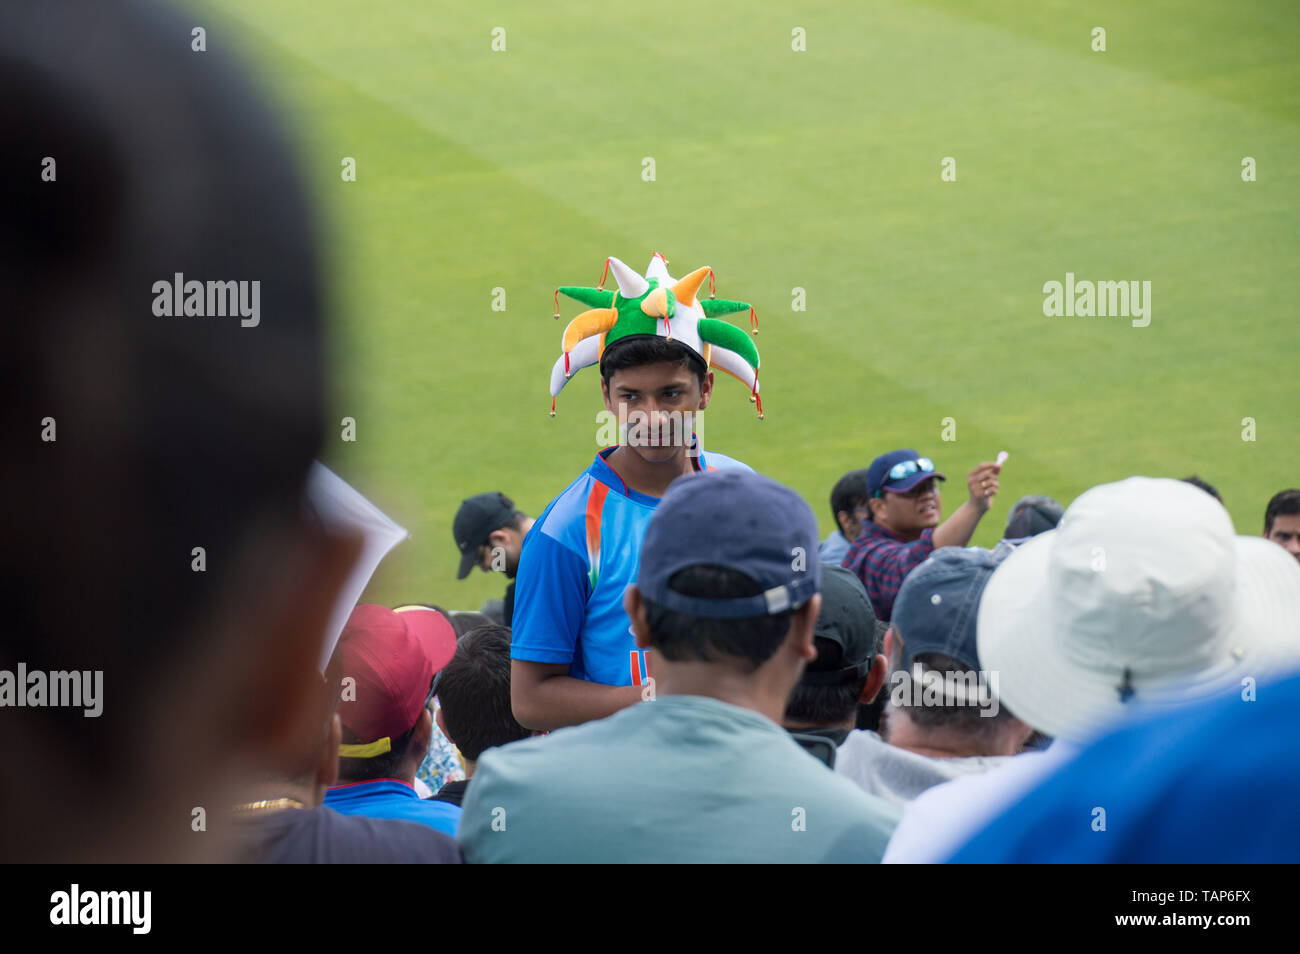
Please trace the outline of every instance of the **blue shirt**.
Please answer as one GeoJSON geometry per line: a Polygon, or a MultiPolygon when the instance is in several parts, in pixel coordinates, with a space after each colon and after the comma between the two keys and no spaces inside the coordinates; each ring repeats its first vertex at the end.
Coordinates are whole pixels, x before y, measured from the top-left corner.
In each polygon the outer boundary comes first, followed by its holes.
{"type": "Polygon", "coordinates": [[[837,566],[841,566],[850,545],[848,541],[839,530],[834,530],[819,546],[819,560],[824,563],[831,563],[837,566]]]}
{"type": "Polygon", "coordinates": [[[351,783],[329,788],[325,794],[324,805],[346,815],[358,815],[372,818],[405,820],[420,823],[455,837],[462,810],[451,803],[420,799],[412,786],[395,779],[378,779],[370,781],[351,783]]]}
{"type": "MultiPolygon", "coordinates": [[[[517,574],[511,650],[512,658],[541,663],[568,664],[570,677],[614,686],[641,685],[645,670],[644,654],[637,650],[623,603],[624,590],[637,578],[641,542],[660,499],[631,490],[605,460],[618,448],[614,446],[601,450],[590,467],[547,507],[524,538],[517,574]]],[[[694,461],[697,471],[750,467],[720,454],[702,452],[694,461]]]]}
{"type": "Polygon", "coordinates": [[[653,701],[638,703],[609,717],[483,752],[466,795],[459,837],[467,861],[478,863],[748,863],[879,862],[901,810],[863,791],[802,749],[783,728],[757,712],[704,696],[660,695],[653,701]]]}
{"type": "Polygon", "coordinates": [[[1209,704],[1185,708],[1122,728],[1101,739],[989,825],[951,859],[956,863],[1171,863],[1175,864],[1300,863],[1300,814],[1293,803],[1300,788],[1300,763],[1297,759],[1295,717],[1300,708],[1300,674],[1281,682],[1257,686],[1254,701],[1246,701],[1244,688],[1209,704]]]}

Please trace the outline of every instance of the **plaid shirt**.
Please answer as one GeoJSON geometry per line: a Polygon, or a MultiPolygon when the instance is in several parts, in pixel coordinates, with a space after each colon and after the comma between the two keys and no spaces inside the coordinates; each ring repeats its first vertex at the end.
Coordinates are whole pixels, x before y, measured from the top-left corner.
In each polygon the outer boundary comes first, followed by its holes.
{"type": "Polygon", "coordinates": [[[878,619],[886,622],[890,620],[895,599],[907,574],[926,559],[934,552],[933,529],[924,530],[919,539],[907,544],[895,534],[872,522],[866,522],[858,538],[853,542],[841,565],[854,573],[864,584],[878,619]]]}

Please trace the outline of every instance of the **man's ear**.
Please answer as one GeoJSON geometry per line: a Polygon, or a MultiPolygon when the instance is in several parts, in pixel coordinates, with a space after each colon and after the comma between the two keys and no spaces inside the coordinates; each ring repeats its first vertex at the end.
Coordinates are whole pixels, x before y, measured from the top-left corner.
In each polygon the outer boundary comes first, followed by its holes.
{"type": "Polygon", "coordinates": [[[868,500],[868,509],[872,516],[873,522],[880,523],[887,507],[887,504],[883,497],[873,497],[868,500]]]}
{"type": "Polygon", "coordinates": [[[820,593],[816,594],[794,613],[792,624],[797,654],[807,662],[811,662],[818,658],[814,640],[814,632],[822,601],[820,593]]]}
{"type": "Polygon", "coordinates": [[[447,730],[441,706],[436,711],[435,718],[438,729],[446,739],[454,745],[455,741],[447,730]]]}
{"type": "Polygon", "coordinates": [[[869,704],[873,702],[885,683],[888,670],[888,662],[886,656],[878,653],[874,658],[862,693],[859,698],[860,704],[869,704]]]}
{"type": "Polygon", "coordinates": [[[606,410],[613,414],[617,413],[612,403],[609,383],[602,375],[601,382],[602,395],[606,410]]]}
{"type": "Polygon", "coordinates": [[[714,383],[714,372],[710,369],[706,371],[701,388],[701,398],[698,410],[706,410],[710,402],[714,383]]]}
{"type": "Polygon", "coordinates": [[[625,590],[623,600],[624,607],[633,629],[635,644],[638,649],[646,649],[650,647],[650,636],[645,607],[644,600],[636,584],[630,584],[625,590]]]}
{"type": "Polygon", "coordinates": [[[837,526],[842,535],[847,535],[847,531],[852,521],[851,515],[846,511],[841,510],[835,513],[837,526]]]}
{"type": "Polygon", "coordinates": [[[421,712],[412,737],[412,748],[422,753],[417,764],[422,763],[427,755],[432,737],[433,715],[429,708],[425,707],[421,712]]]}

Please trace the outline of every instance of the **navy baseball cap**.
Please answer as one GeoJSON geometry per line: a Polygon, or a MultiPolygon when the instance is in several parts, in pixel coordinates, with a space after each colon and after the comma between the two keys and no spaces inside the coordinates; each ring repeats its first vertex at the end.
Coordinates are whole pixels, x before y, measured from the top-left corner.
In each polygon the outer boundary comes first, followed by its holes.
{"type": "Polygon", "coordinates": [[[917,654],[940,653],[956,659],[970,670],[980,670],[976,638],[977,609],[986,584],[1001,561],[986,549],[946,547],[937,550],[906,577],[895,602],[891,622],[903,640],[902,669],[910,671],[917,654]]]}
{"type": "Polygon", "coordinates": [[[823,564],[822,569],[822,604],[814,629],[814,636],[829,640],[840,647],[839,656],[826,659],[821,655],[806,666],[801,681],[807,685],[835,685],[854,681],[866,675],[880,648],[881,635],[870,599],[861,581],[850,571],[835,564],[823,564]]]}
{"type": "Polygon", "coordinates": [[[516,510],[513,501],[500,492],[477,494],[463,501],[458,510],[453,522],[453,535],[461,556],[457,578],[464,579],[478,562],[478,549],[488,542],[489,534],[507,525],[516,510]]]}
{"type": "Polygon", "coordinates": [[[921,482],[932,477],[938,480],[947,480],[944,474],[936,472],[932,462],[911,449],[902,449],[877,456],[867,470],[867,490],[871,497],[879,496],[886,490],[901,493],[907,492],[921,482]],[[890,476],[895,469],[902,472],[897,476],[890,476]]]}
{"type": "Polygon", "coordinates": [[[821,565],[818,558],[818,527],[810,507],[797,493],[763,475],[747,471],[723,470],[675,479],[660,502],[647,529],[641,548],[637,585],[645,599],[674,611],[712,619],[752,618],[781,613],[806,603],[821,588],[821,565]],[[760,585],[764,592],[752,597],[726,598],[690,597],[669,588],[669,581],[678,570],[697,565],[720,566],[746,574],[760,585]]]}

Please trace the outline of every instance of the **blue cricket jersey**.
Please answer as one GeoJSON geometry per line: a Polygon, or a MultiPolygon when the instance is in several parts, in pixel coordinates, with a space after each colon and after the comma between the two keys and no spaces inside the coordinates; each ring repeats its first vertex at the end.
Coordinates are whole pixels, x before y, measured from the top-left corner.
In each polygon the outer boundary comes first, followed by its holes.
{"type": "MultiPolygon", "coordinates": [[[[601,449],[590,467],[549,504],[525,537],[517,570],[511,658],[542,663],[569,664],[569,676],[606,685],[640,685],[646,672],[644,654],[638,651],[623,604],[624,589],[636,580],[641,542],[660,499],[631,490],[605,460],[618,446],[601,449]]],[[[702,450],[694,462],[697,470],[752,469],[731,458],[702,450]]]]}
{"type": "Polygon", "coordinates": [[[401,780],[384,778],[352,783],[343,783],[327,789],[323,802],[324,806],[346,815],[358,815],[372,818],[404,820],[423,824],[449,835],[455,837],[461,816],[461,809],[449,803],[420,798],[412,786],[401,780]]]}

